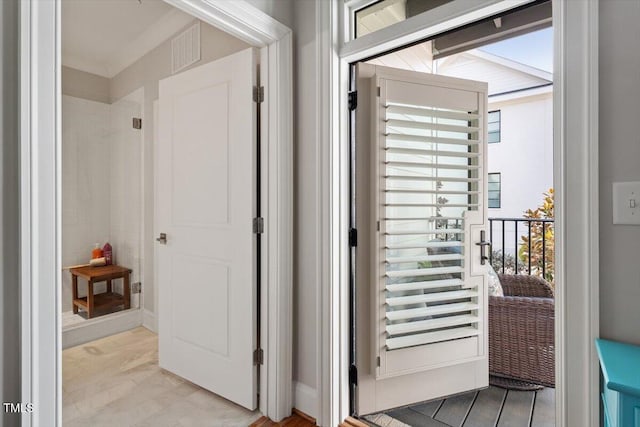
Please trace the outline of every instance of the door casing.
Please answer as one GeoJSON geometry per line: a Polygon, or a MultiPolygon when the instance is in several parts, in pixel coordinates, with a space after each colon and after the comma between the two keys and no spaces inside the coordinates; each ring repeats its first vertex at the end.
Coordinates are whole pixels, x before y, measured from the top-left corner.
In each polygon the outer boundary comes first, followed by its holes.
{"type": "MultiPolygon", "coordinates": [[[[61,271],[60,149],[61,145],[61,0],[51,1],[25,1],[20,3],[20,65],[23,78],[20,83],[21,124],[20,149],[20,207],[23,219],[20,230],[21,307],[21,402],[34,404],[36,410],[22,415],[22,426],[58,426],[62,424],[61,330],[60,307],[61,271]]],[[[264,146],[262,158],[262,185],[263,215],[265,219],[264,250],[262,254],[262,284],[261,337],[265,354],[261,381],[259,407],[261,412],[276,421],[290,415],[292,378],[292,192],[292,33],[290,29],[244,0],[229,2],[222,0],[165,0],[170,4],[261,49],[262,83],[265,88],[265,101],[262,105],[261,136],[264,146]]]]}
{"type": "MultiPolygon", "coordinates": [[[[559,285],[556,297],[556,379],[556,426],[578,425],[595,426],[599,423],[597,356],[593,342],[599,334],[598,161],[598,0],[571,2],[552,0],[554,21],[554,181],[556,203],[556,280],[559,285]]],[[[471,1],[456,0],[432,11],[349,42],[351,12],[371,1],[348,0],[343,2],[321,2],[319,22],[329,22],[331,30],[320,35],[321,63],[329,68],[321,80],[320,93],[326,93],[328,108],[320,112],[320,128],[330,129],[319,136],[326,147],[318,161],[322,182],[328,183],[323,198],[329,201],[321,215],[330,226],[321,249],[329,283],[320,293],[321,318],[330,320],[321,326],[321,415],[322,425],[337,425],[349,415],[349,286],[348,228],[350,196],[345,182],[349,180],[348,159],[348,98],[350,64],[492,15],[526,4],[529,0],[510,1],[498,0],[471,1]]]]}

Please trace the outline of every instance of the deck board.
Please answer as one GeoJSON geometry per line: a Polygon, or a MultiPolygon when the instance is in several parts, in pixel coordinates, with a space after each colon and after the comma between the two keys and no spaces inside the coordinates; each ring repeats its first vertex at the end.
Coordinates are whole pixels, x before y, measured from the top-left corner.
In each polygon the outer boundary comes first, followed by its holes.
{"type": "Polygon", "coordinates": [[[461,427],[467,416],[474,402],[477,393],[473,392],[471,393],[467,393],[446,399],[435,415],[435,419],[453,427],[461,427]]]}
{"type": "Polygon", "coordinates": [[[509,390],[506,397],[500,417],[498,421],[498,427],[529,427],[530,423],[534,400],[535,396],[535,392],[531,391],[525,391],[509,390]]]}
{"type": "Polygon", "coordinates": [[[434,419],[409,408],[403,408],[399,409],[393,410],[386,413],[390,416],[400,421],[413,427],[449,427],[448,425],[434,419]]]}
{"type": "Polygon", "coordinates": [[[492,427],[496,425],[501,412],[506,394],[506,390],[498,387],[491,386],[488,388],[480,391],[472,408],[464,424],[464,427],[485,427],[490,426],[492,427]]]}
{"type": "Polygon", "coordinates": [[[440,407],[444,400],[437,400],[412,406],[411,407],[413,410],[430,417],[433,418],[436,412],[440,407]]]}
{"type": "Polygon", "coordinates": [[[474,391],[440,400],[422,403],[408,407],[385,411],[384,414],[407,425],[415,427],[555,427],[555,390],[551,388],[545,388],[539,391],[529,391],[507,390],[493,385],[488,388],[478,391],[474,391]]]}
{"type": "Polygon", "coordinates": [[[555,390],[550,388],[545,388],[536,393],[536,398],[532,418],[531,427],[554,427],[555,423],[555,390]]]}

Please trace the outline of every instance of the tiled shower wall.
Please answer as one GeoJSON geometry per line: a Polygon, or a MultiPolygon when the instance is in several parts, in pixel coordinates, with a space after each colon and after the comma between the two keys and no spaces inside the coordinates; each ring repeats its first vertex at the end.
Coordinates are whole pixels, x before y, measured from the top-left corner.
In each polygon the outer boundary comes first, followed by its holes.
{"type": "MultiPolygon", "coordinates": [[[[132,269],[132,282],[140,281],[140,248],[142,213],[142,130],[132,129],[132,117],[141,117],[142,90],[138,90],[111,105],[63,95],[62,103],[62,267],[88,263],[95,243],[102,245],[108,240],[113,247],[115,262],[132,269]]],[[[72,310],[71,277],[66,269],[62,274],[62,312],[72,310]]],[[[86,284],[80,279],[79,295],[86,296],[86,284]]],[[[96,286],[94,293],[104,292],[104,283],[96,286]]],[[[137,307],[139,303],[137,294],[132,300],[132,307],[137,307]]],[[[115,285],[115,291],[121,292],[121,282],[115,285]]]]}

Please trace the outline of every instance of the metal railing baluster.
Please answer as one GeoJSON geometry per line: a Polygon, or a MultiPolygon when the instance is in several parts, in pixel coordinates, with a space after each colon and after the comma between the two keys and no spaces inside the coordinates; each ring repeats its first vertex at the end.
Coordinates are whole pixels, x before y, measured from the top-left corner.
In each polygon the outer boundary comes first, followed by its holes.
{"type": "MultiPolygon", "coordinates": [[[[500,258],[497,259],[503,261],[500,270],[504,275],[506,272],[506,262],[507,260],[505,247],[506,245],[506,224],[510,222],[514,222],[514,274],[520,274],[518,256],[519,250],[518,241],[522,237],[519,233],[519,224],[524,222],[527,223],[527,230],[528,262],[522,266],[527,268],[527,274],[532,275],[532,252],[533,246],[531,237],[532,233],[532,224],[539,223],[542,225],[542,255],[541,266],[536,267],[541,269],[542,277],[546,279],[547,267],[547,241],[546,234],[547,226],[553,227],[554,222],[554,218],[489,218],[489,239],[492,244],[495,240],[494,231],[494,222],[499,222],[501,226],[501,236],[498,236],[502,244],[500,258]]],[[[493,246],[488,259],[492,265],[494,260],[493,246]]]]}

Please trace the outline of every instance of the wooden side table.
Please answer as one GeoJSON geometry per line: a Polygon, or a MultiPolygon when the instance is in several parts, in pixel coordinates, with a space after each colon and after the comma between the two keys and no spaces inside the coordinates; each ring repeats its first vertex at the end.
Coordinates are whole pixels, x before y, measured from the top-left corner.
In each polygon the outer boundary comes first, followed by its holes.
{"type": "Polygon", "coordinates": [[[125,310],[130,308],[130,277],[131,269],[115,265],[107,265],[109,266],[93,267],[89,266],[74,268],[70,270],[72,277],[72,294],[73,312],[78,313],[79,307],[83,307],[87,312],[87,318],[91,318],[95,310],[109,308],[124,305],[125,310]],[[82,298],[78,297],[78,277],[84,278],[88,282],[87,297],[82,298]],[[113,292],[111,281],[122,278],[124,283],[123,295],[113,292]],[[105,282],[107,283],[107,292],[94,295],[93,288],[94,283],[105,282]]]}

